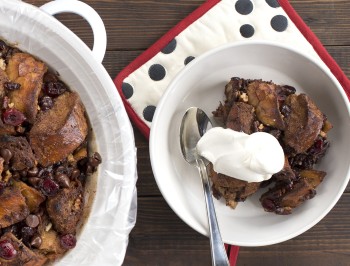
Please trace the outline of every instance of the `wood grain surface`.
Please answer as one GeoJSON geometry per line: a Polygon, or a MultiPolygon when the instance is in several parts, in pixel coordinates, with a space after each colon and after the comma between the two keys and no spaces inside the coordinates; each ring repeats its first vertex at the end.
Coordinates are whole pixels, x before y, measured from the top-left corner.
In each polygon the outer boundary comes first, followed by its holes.
{"type": "MultiPolygon", "coordinates": [[[[131,234],[124,265],[211,265],[208,239],[193,230],[180,220],[163,199],[155,182],[150,163],[147,140],[134,127],[136,144],[138,151],[138,211],[137,224],[131,234]]],[[[205,1],[201,0],[84,0],[100,14],[106,26],[108,38],[108,46],[106,56],[103,63],[112,79],[129,63],[187,15],[205,1]]],[[[239,254],[237,265],[268,265],[277,266],[286,265],[290,266],[311,265],[323,266],[334,265],[350,265],[350,190],[349,185],[346,191],[335,207],[321,222],[305,233],[293,239],[280,244],[270,246],[253,248],[242,247],[239,254]]],[[[292,5],[325,46],[342,68],[348,77],[350,76],[350,0],[290,0],[292,5]]],[[[88,23],[77,15],[67,14],[62,14],[57,16],[60,21],[76,33],[88,46],[92,47],[92,33],[88,23]]],[[[49,1],[43,0],[24,0],[27,2],[39,6],[49,1]]]]}

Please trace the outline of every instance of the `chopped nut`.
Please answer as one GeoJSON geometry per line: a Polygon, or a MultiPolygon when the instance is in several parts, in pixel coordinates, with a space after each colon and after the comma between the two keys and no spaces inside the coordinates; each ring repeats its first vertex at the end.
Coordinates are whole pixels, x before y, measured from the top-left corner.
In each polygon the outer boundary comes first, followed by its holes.
{"type": "Polygon", "coordinates": [[[328,136],[327,135],[324,131],[320,131],[320,134],[319,135],[324,138],[328,136]]]}
{"type": "Polygon", "coordinates": [[[0,181],[2,181],[2,178],[1,173],[3,172],[3,168],[4,160],[1,156],[0,159],[0,181]]]}
{"type": "Polygon", "coordinates": [[[82,200],[82,196],[81,193],[74,203],[73,211],[74,209],[75,211],[80,209],[81,208],[82,200]]]}
{"type": "Polygon", "coordinates": [[[264,126],[263,124],[260,124],[258,128],[261,130],[265,127],[264,126]]]}
{"type": "Polygon", "coordinates": [[[69,154],[67,158],[68,162],[74,162],[75,160],[74,161],[74,156],[71,154],[69,154]]]}
{"type": "Polygon", "coordinates": [[[51,230],[50,229],[52,228],[52,223],[48,223],[45,228],[46,233],[47,232],[51,230]]]}
{"type": "Polygon", "coordinates": [[[25,128],[21,126],[18,126],[14,129],[16,129],[16,132],[23,134],[25,132],[25,128]]]}
{"type": "Polygon", "coordinates": [[[5,175],[3,178],[3,181],[6,183],[9,181],[12,176],[12,173],[8,170],[6,170],[5,175]]]}
{"type": "Polygon", "coordinates": [[[246,93],[242,93],[240,96],[240,99],[244,102],[248,102],[248,95],[246,93]]]}
{"type": "Polygon", "coordinates": [[[0,59],[0,68],[5,71],[6,69],[6,64],[4,60],[2,59],[0,59]]]}
{"type": "Polygon", "coordinates": [[[14,102],[13,104],[12,102],[8,104],[9,109],[10,108],[13,108],[14,106],[14,102]]]}

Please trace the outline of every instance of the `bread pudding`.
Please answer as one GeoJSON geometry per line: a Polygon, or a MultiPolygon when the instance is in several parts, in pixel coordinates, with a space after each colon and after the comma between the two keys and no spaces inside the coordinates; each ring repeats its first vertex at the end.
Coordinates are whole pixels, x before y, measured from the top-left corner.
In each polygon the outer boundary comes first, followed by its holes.
{"type": "Polygon", "coordinates": [[[235,208],[238,202],[242,202],[248,197],[264,187],[267,191],[259,198],[265,211],[283,215],[290,214],[292,210],[307,200],[313,198],[316,194],[316,188],[324,179],[326,172],[313,169],[314,165],[324,156],[330,144],[327,138],[327,133],[332,129],[332,125],[327,118],[319,109],[309,96],[303,93],[297,94],[294,87],[286,85],[280,85],[260,80],[251,80],[234,77],[225,87],[225,102],[220,104],[213,114],[216,119],[222,123],[223,127],[248,134],[256,132],[265,132],[271,134],[278,140],[284,151],[285,160],[283,169],[272,176],[270,180],[262,182],[248,182],[214,172],[213,164],[209,164],[209,173],[212,183],[214,197],[224,198],[228,206],[235,208]]]}
{"type": "Polygon", "coordinates": [[[101,161],[101,157],[97,152],[90,154],[88,137],[89,129],[88,119],[83,105],[77,93],[73,92],[60,80],[59,75],[49,70],[47,65],[33,56],[7,44],[0,39],[0,100],[1,108],[0,131],[0,265],[32,265],[39,266],[59,258],[76,245],[76,234],[81,221],[85,205],[84,192],[87,179],[97,168],[101,161]]]}

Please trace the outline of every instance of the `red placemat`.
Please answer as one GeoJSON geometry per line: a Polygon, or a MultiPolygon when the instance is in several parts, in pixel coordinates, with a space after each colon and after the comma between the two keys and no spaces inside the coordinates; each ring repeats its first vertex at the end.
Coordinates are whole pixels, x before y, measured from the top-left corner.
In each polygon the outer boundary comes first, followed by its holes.
{"type": "MultiPolygon", "coordinates": [[[[209,0],[180,22],[137,58],[121,71],[115,79],[115,84],[122,98],[130,118],[144,135],[149,139],[150,128],[156,107],[159,100],[174,76],[190,62],[200,55],[209,50],[223,44],[251,40],[267,40],[289,45],[294,48],[307,53],[327,66],[343,87],[346,93],[350,99],[350,82],[339,66],[326,50],[316,36],[303,21],[287,0],[209,0]]],[[[235,265],[239,247],[226,246],[229,256],[231,265],[235,265]]]]}

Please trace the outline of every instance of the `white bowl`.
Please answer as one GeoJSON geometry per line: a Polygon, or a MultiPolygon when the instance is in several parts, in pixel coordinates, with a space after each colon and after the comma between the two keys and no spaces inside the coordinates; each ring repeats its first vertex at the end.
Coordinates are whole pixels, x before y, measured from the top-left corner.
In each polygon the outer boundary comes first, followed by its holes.
{"type": "Polygon", "coordinates": [[[128,241],[128,236],[135,223],[136,217],[136,155],[132,128],[120,97],[110,77],[100,62],[96,61],[91,51],[78,37],[53,17],[47,14],[38,8],[22,2],[13,0],[1,0],[0,5],[0,37],[16,45],[21,49],[38,57],[59,73],[63,81],[73,90],[79,93],[88,114],[95,138],[93,144],[102,157],[103,162],[100,166],[96,179],[95,196],[90,214],[78,238],[77,246],[54,265],[122,265],[128,241]]]}
{"type": "Polygon", "coordinates": [[[259,246],[277,243],[290,239],[306,231],[322,219],[334,206],[344,191],[350,177],[349,172],[350,158],[347,153],[350,146],[350,138],[347,137],[350,130],[350,110],[348,100],[341,86],[327,68],[307,56],[287,47],[265,42],[249,42],[224,46],[209,52],[191,62],[173,81],[159,103],[152,123],[150,139],[150,152],[153,171],[160,190],[168,203],[181,219],[194,229],[203,234],[208,236],[208,227],[201,182],[196,169],[186,163],[182,156],[179,141],[179,130],[182,117],[188,107],[195,106],[200,107],[209,114],[216,109],[220,101],[224,101],[224,85],[234,76],[244,78],[270,80],[278,84],[287,84],[295,87],[298,93],[303,92],[307,93],[327,116],[334,126],[329,135],[331,146],[326,155],[317,167],[328,172],[325,180],[317,189],[317,194],[315,198],[306,202],[301,206],[295,209],[291,215],[281,216],[265,212],[261,206],[259,200],[261,192],[248,199],[243,203],[239,203],[235,210],[229,209],[223,201],[214,200],[221,233],[225,243],[243,246],[259,246]]]}

